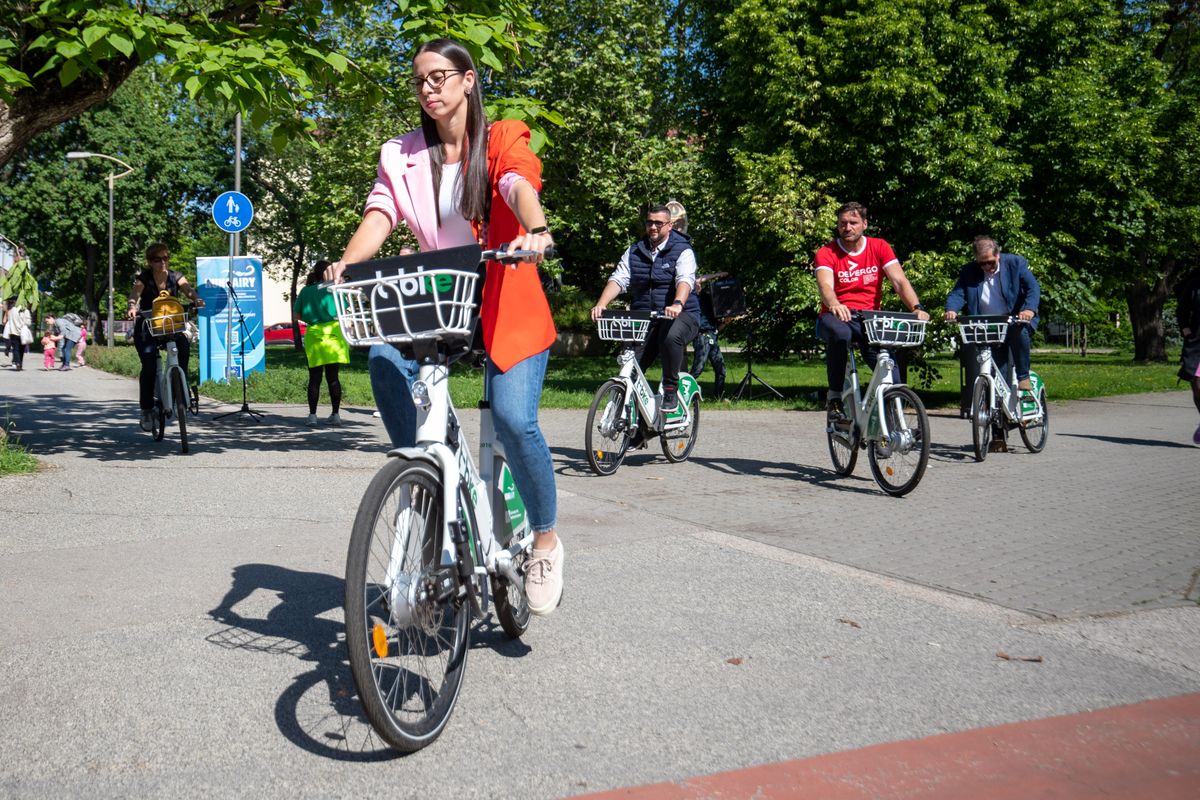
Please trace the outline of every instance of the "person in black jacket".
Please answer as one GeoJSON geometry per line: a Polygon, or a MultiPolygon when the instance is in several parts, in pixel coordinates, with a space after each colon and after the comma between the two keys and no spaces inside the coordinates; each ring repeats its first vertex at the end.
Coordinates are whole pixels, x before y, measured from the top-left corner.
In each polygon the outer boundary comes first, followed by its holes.
{"type": "MultiPolygon", "coordinates": [[[[1176,288],[1177,302],[1177,321],[1183,337],[1183,344],[1179,377],[1190,383],[1194,402],[1200,412],[1200,270],[1195,270],[1176,288]]],[[[1193,444],[1200,447],[1200,426],[1198,426],[1192,437],[1193,444]]]]}

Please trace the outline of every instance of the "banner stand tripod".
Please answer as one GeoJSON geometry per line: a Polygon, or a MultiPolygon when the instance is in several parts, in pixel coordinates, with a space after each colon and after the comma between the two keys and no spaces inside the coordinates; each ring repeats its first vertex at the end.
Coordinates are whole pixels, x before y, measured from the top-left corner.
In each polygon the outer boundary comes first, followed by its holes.
{"type": "Polygon", "coordinates": [[[247,401],[247,392],[245,360],[246,341],[249,337],[249,330],[237,299],[237,295],[231,280],[227,282],[228,294],[233,306],[236,310],[239,320],[241,365],[240,374],[242,387],[243,401],[241,408],[236,411],[230,412],[214,417],[214,421],[219,421],[227,417],[245,413],[250,416],[257,422],[262,422],[263,412],[251,409],[247,401]]]}
{"type": "Polygon", "coordinates": [[[780,399],[785,399],[783,394],[756,374],[752,370],[755,317],[751,317],[744,351],[746,359],[746,373],[742,379],[732,401],[740,401],[744,399],[751,400],[755,399],[751,382],[756,381],[780,399]]]}

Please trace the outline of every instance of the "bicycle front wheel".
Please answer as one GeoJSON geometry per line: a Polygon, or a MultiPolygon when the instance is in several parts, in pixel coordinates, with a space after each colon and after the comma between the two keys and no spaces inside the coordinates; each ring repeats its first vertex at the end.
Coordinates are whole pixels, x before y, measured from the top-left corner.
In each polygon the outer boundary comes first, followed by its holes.
{"type": "Polygon", "coordinates": [[[455,567],[442,565],[443,490],[440,476],[428,463],[391,459],[372,481],[360,505],[351,534],[346,570],[345,609],[346,641],[353,678],[367,718],[384,741],[402,752],[413,752],[433,742],[444,729],[461,689],[468,647],[469,608],[457,594],[444,588],[458,586],[455,567]]]}
{"type": "Polygon", "coordinates": [[[1028,449],[1034,453],[1040,453],[1044,448],[1048,437],[1049,427],[1047,402],[1045,389],[1043,387],[1039,393],[1038,399],[1042,413],[1041,420],[1028,426],[1022,425],[1019,430],[1021,438],[1028,449]]]}
{"type": "Polygon", "coordinates": [[[988,384],[985,378],[979,377],[976,381],[973,388],[971,410],[972,442],[975,459],[980,462],[984,461],[987,455],[991,437],[991,426],[993,411],[990,406],[990,396],[988,384]]]}
{"type": "Polygon", "coordinates": [[[688,409],[690,416],[690,423],[684,427],[663,432],[660,437],[661,445],[664,455],[670,462],[677,463],[686,460],[693,449],[698,437],[700,406],[700,397],[698,392],[691,397],[688,409]]]}
{"type": "Polygon", "coordinates": [[[186,418],[187,404],[187,397],[184,383],[178,372],[172,372],[171,379],[172,395],[179,429],[181,448],[181,452],[186,455],[189,451],[186,418]]]}
{"type": "Polygon", "coordinates": [[[915,488],[923,476],[929,456],[928,416],[922,401],[908,386],[894,386],[884,391],[882,412],[890,433],[887,442],[872,441],[868,454],[870,466],[876,482],[884,491],[893,496],[903,496],[915,488]]]}
{"type": "Polygon", "coordinates": [[[585,444],[588,462],[593,471],[599,475],[611,475],[619,468],[626,454],[632,434],[626,415],[626,394],[624,382],[610,379],[599,388],[588,413],[585,435],[585,444]]]}

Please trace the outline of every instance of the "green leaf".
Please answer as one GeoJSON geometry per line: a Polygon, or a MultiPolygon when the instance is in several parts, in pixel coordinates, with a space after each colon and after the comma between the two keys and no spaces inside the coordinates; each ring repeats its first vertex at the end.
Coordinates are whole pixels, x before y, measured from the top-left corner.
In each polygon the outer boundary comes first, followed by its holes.
{"type": "Polygon", "coordinates": [[[106,40],[117,50],[128,58],[133,52],[133,45],[130,40],[118,34],[112,34],[106,40]]]}
{"type": "Polygon", "coordinates": [[[73,59],[65,61],[59,75],[60,84],[64,87],[68,86],[78,78],[81,72],[79,61],[73,59]]]}
{"type": "Polygon", "coordinates": [[[85,47],[81,42],[72,39],[59,42],[55,48],[56,53],[66,59],[73,59],[79,56],[85,51],[85,47]]]}
{"type": "Polygon", "coordinates": [[[87,26],[83,31],[82,37],[85,45],[90,48],[99,40],[105,37],[109,32],[109,28],[102,25],[87,26]]]}
{"type": "Polygon", "coordinates": [[[339,73],[345,73],[349,66],[349,62],[345,57],[338,53],[329,53],[324,57],[326,62],[335,70],[339,73]]]}

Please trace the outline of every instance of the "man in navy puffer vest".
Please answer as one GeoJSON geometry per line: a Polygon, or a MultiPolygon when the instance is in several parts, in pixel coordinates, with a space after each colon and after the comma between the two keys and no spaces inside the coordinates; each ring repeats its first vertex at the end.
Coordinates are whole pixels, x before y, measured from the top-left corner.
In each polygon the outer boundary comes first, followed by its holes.
{"type": "Polygon", "coordinates": [[[602,311],[621,293],[627,290],[632,294],[631,311],[656,311],[664,316],[652,324],[645,341],[637,353],[643,371],[661,355],[663,375],[663,412],[678,410],[678,383],[688,343],[693,340],[699,329],[700,308],[695,294],[696,261],[688,237],[673,230],[669,210],[665,205],[650,207],[645,220],[646,235],[630,246],[624,253],[592,311],[592,319],[598,319],[602,311]]]}

